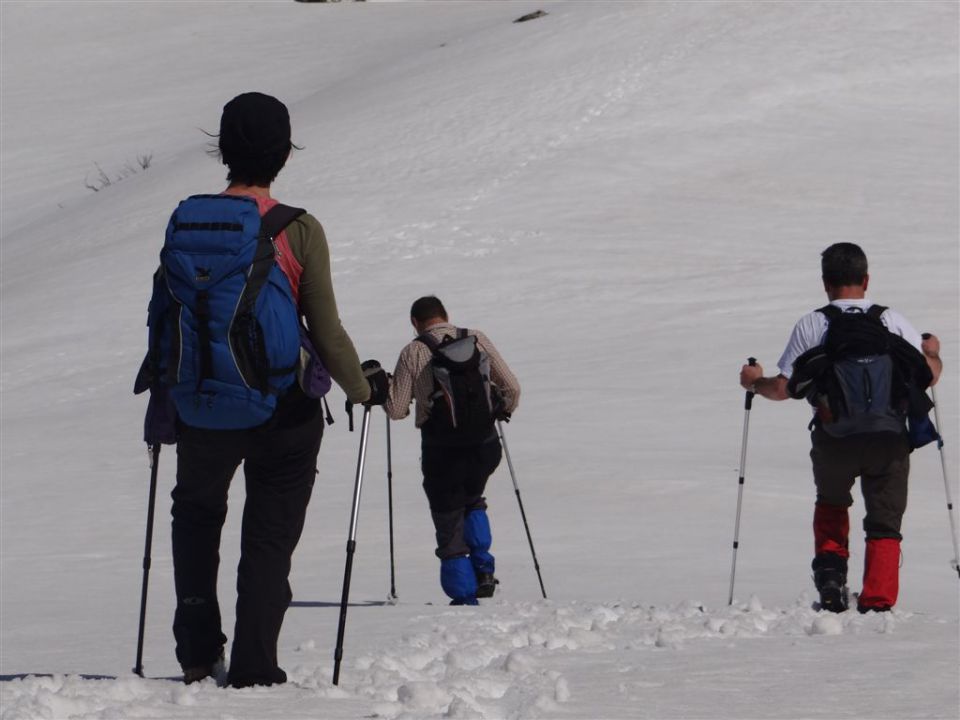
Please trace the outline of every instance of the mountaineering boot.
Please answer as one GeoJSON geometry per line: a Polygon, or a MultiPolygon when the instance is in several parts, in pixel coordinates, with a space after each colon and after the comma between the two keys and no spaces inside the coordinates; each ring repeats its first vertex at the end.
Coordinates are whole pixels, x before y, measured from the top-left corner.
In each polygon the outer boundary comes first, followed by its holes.
{"type": "Polygon", "coordinates": [[[254,675],[241,676],[233,675],[228,676],[227,683],[232,687],[237,689],[256,686],[269,686],[283,684],[287,682],[287,675],[280,667],[254,675]]]}
{"type": "Polygon", "coordinates": [[[499,582],[492,573],[483,573],[477,572],[477,585],[476,598],[488,598],[493,597],[494,593],[499,582]]]}
{"type": "Polygon", "coordinates": [[[858,599],[858,610],[862,613],[870,611],[880,612],[889,610],[895,605],[898,595],[898,583],[900,552],[900,540],[893,538],[867,538],[866,545],[863,590],[858,599]]]}
{"type": "Polygon", "coordinates": [[[837,570],[825,569],[815,573],[815,579],[820,599],[820,609],[838,613],[846,611],[849,606],[849,600],[848,589],[842,576],[837,570]]]}
{"type": "Polygon", "coordinates": [[[849,595],[846,583],[847,558],[831,553],[819,553],[812,563],[815,585],[819,593],[819,601],[820,609],[832,612],[839,613],[846,611],[849,606],[849,595]]]}
{"type": "Polygon", "coordinates": [[[183,669],[183,683],[190,684],[200,681],[208,677],[216,677],[222,674],[225,666],[225,658],[223,649],[221,648],[219,655],[213,663],[196,666],[183,669]]]}
{"type": "Polygon", "coordinates": [[[183,682],[186,684],[191,684],[202,680],[213,675],[213,665],[206,665],[189,668],[185,668],[183,671],[183,682]]]}

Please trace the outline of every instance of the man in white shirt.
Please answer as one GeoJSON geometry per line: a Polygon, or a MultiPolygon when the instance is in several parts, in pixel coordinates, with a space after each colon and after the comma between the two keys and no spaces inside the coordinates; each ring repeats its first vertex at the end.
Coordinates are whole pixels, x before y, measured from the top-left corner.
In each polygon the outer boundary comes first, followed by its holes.
{"type": "MultiPolygon", "coordinates": [[[[817,494],[814,516],[815,557],[812,564],[822,609],[840,612],[847,609],[846,588],[849,524],[848,509],[852,504],[851,488],[859,475],[866,509],[863,525],[866,536],[863,589],[858,599],[858,611],[888,611],[897,600],[902,516],[906,507],[910,447],[905,433],[871,432],[836,437],[824,431],[819,420],[814,420],[811,457],[817,494]]],[[[874,303],[864,298],[869,281],[867,259],[861,248],[852,243],[837,243],[822,252],[822,276],[824,289],[831,304],[845,313],[866,313],[874,303]]],[[[826,313],[817,310],[806,315],[797,322],[778,364],[779,375],[765,378],[761,365],[743,365],[740,375],[741,387],[771,400],[784,400],[790,397],[787,386],[794,369],[794,361],[808,350],[823,344],[829,323],[826,313]]],[[[923,353],[933,377],[931,385],[937,383],[942,367],[937,336],[921,336],[901,314],[887,308],[879,318],[890,332],[900,336],[923,353]]]]}

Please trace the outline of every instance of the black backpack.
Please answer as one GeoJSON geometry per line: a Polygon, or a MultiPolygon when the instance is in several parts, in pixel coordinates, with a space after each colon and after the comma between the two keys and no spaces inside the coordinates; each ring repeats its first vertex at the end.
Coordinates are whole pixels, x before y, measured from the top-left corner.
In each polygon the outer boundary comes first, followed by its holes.
{"type": "Polygon", "coordinates": [[[478,347],[476,335],[469,335],[467,329],[459,328],[454,338],[448,335],[439,341],[429,333],[422,334],[415,339],[426,345],[432,352],[431,366],[434,382],[434,391],[431,396],[432,404],[428,420],[422,427],[424,433],[433,443],[449,445],[469,445],[485,442],[493,437],[495,420],[502,415],[503,403],[499,390],[491,383],[489,356],[478,347]]]}
{"type": "Polygon", "coordinates": [[[901,337],[889,331],[880,319],[886,307],[874,304],[865,312],[856,307],[846,312],[832,305],[817,309],[827,317],[829,324],[822,344],[809,350],[796,359],[788,386],[789,394],[795,398],[805,398],[818,410],[812,425],[818,425],[831,436],[840,437],[864,433],[888,432],[901,434],[905,432],[907,419],[925,417],[933,405],[925,391],[933,377],[923,354],[901,337]]]}

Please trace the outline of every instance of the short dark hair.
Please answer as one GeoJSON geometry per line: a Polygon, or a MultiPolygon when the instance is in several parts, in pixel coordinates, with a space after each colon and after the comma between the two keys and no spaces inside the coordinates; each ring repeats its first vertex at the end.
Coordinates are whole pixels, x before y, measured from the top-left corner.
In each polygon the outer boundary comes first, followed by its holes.
{"type": "Polygon", "coordinates": [[[435,318],[448,319],[447,311],[441,301],[435,296],[425,296],[418,299],[412,304],[410,312],[411,318],[421,323],[435,318]]]}
{"type": "Polygon", "coordinates": [[[228,166],[227,182],[265,187],[270,185],[284,166],[292,149],[290,119],[286,106],[276,98],[262,93],[251,92],[238,95],[225,105],[221,119],[218,147],[220,156],[224,164],[228,166]]]}
{"type": "Polygon", "coordinates": [[[821,263],[822,271],[822,278],[825,284],[832,287],[842,287],[862,284],[868,273],[867,257],[861,248],[854,243],[844,242],[833,244],[823,251],[821,263]]]}
{"type": "Polygon", "coordinates": [[[229,183],[238,183],[249,186],[265,187],[270,186],[285,165],[289,152],[275,153],[258,158],[244,157],[229,157],[221,151],[224,164],[228,166],[228,171],[226,179],[229,183]]]}

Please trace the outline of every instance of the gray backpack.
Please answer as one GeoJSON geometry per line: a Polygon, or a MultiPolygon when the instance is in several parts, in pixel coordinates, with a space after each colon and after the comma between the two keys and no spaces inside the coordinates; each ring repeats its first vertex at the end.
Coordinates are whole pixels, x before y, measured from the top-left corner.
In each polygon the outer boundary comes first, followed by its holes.
{"type": "Polygon", "coordinates": [[[427,332],[415,339],[425,344],[432,352],[431,369],[434,381],[434,390],[431,396],[432,404],[428,420],[422,428],[425,435],[438,444],[467,445],[485,442],[493,437],[495,420],[504,412],[502,399],[496,387],[491,383],[489,356],[478,347],[476,335],[469,335],[467,329],[459,328],[455,337],[445,336],[440,342],[427,332]]]}

